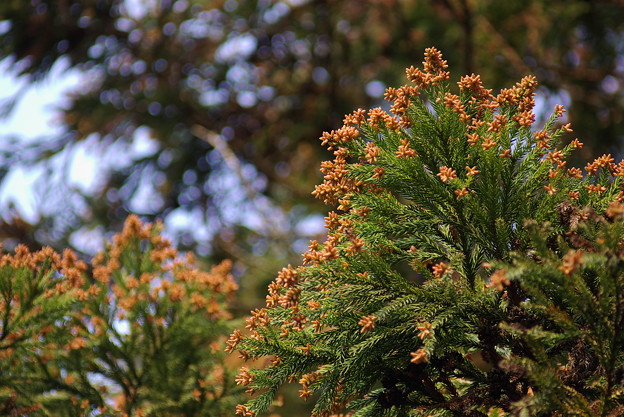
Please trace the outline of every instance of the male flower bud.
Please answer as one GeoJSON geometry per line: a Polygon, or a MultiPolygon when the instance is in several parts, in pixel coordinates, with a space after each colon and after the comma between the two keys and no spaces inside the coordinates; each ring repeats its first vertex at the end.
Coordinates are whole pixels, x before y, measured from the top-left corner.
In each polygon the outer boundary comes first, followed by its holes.
{"type": "Polygon", "coordinates": [[[360,331],[362,332],[360,333],[366,333],[372,330],[375,326],[375,322],[377,321],[377,317],[370,315],[369,316],[365,316],[357,323],[362,327],[360,331]]]}

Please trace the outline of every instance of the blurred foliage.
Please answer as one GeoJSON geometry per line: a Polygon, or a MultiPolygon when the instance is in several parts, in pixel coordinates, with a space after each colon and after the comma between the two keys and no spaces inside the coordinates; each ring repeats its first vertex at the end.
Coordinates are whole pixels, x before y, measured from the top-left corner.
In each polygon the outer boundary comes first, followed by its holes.
{"type": "Polygon", "coordinates": [[[111,243],[88,264],[79,260],[75,253],[66,249],[61,256],[48,247],[32,253],[23,245],[18,246],[14,254],[4,253],[0,259],[0,414],[14,416],[159,416],[229,416],[242,393],[234,386],[233,371],[223,358],[224,335],[232,326],[228,305],[237,286],[231,273],[231,262],[226,261],[205,272],[197,270],[191,257],[183,258],[159,232],[159,228],[141,224],[136,216],[129,216],[122,232],[114,236],[111,243]]]}
{"type": "MultiPolygon", "coordinates": [[[[146,2],[113,0],[4,0],[0,6],[0,56],[10,58],[14,72],[35,81],[41,80],[58,60],[84,71],[84,85],[74,93],[63,115],[65,134],[24,145],[17,142],[3,150],[3,172],[8,172],[14,162],[38,164],[83,142],[102,156],[102,181],[88,196],[63,186],[63,180],[42,187],[52,208],[42,214],[40,223],[21,231],[34,243],[69,244],[71,235],[82,227],[118,228],[130,211],[149,218],[166,216],[179,207],[217,233],[213,245],[199,252],[233,255],[269,247],[279,259],[293,254],[291,245],[301,234],[295,233],[297,222],[317,209],[308,194],[318,177],[318,163],[324,156],[315,143],[319,132],[338,127],[344,113],[379,102],[385,85],[397,85],[402,68],[419,63],[418,51],[433,44],[446,51],[450,64],[463,69],[463,73],[479,72],[494,89],[532,72],[544,87],[541,96],[567,105],[578,136],[596,153],[619,151],[623,129],[623,44],[624,7],[621,1],[595,1],[379,0],[261,0],[257,1],[155,0],[146,2]],[[251,193],[235,200],[225,179],[231,170],[222,152],[214,151],[215,143],[196,136],[195,126],[212,132],[239,162],[251,193]],[[152,151],[138,155],[131,148],[141,135],[151,137],[152,151]],[[249,212],[260,212],[260,222],[249,221],[249,212]],[[256,199],[262,210],[247,204],[256,199]]],[[[184,246],[193,249],[207,240],[189,226],[180,238],[184,246]]],[[[2,232],[16,231],[9,218],[2,232]]]]}

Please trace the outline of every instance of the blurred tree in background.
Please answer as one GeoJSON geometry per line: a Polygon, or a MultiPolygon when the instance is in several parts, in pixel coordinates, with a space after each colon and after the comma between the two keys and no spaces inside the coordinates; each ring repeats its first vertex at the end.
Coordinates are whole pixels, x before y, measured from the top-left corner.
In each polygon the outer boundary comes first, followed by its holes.
{"type": "Polygon", "coordinates": [[[130,416],[211,416],[229,417],[242,393],[235,388],[233,371],[224,359],[224,335],[232,325],[228,304],[237,286],[230,272],[231,262],[225,261],[206,272],[196,269],[192,257],[181,257],[171,243],[159,234],[159,228],[143,223],[135,216],[129,216],[121,233],[117,234],[104,251],[95,256],[90,264],[79,260],[70,249],[60,255],[48,247],[32,253],[23,245],[18,246],[14,254],[2,253],[0,257],[0,416],[64,417],[93,416],[121,417],[130,416]]]}
{"type": "Polygon", "coordinates": [[[13,72],[35,82],[43,79],[55,63],[62,61],[84,72],[84,83],[63,112],[64,134],[24,144],[14,139],[2,149],[2,173],[6,174],[16,163],[43,165],[84,142],[101,154],[101,182],[92,192],[80,194],[59,180],[44,187],[48,203],[37,224],[25,225],[16,218],[5,218],[4,235],[37,245],[68,246],[72,234],[102,226],[104,230],[116,229],[131,211],[149,219],[178,213],[192,219],[193,225],[178,236],[183,247],[241,260],[253,252],[283,259],[301,251],[301,242],[308,242],[300,222],[319,210],[308,195],[318,177],[318,164],[323,155],[316,145],[319,132],[340,126],[343,115],[354,108],[371,106],[381,98],[385,85],[397,85],[402,68],[419,63],[419,51],[434,44],[445,51],[450,64],[466,73],[479,72],[494,89],[532,72],[544,87],[539,97],[567,104],[576,132],[596,154],[619,151],[624,128],[622,123],[624,62],[623,47],[624,6],[621,1],[596,1],[374,0],[287,0],[283,1],[159,0],[148,1],[114,0],[6,0],[0,6],[0,57],[11,59],[13,72]],[[132,145],[141,140],[150,142],[150,153],[133,154],[132,145]]]}

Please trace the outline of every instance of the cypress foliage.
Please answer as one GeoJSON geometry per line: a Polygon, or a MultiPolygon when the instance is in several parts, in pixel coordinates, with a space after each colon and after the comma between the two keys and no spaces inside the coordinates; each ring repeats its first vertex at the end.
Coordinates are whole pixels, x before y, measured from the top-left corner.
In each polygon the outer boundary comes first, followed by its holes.
{"type": "Polygon", "coordinates": [[[345,126],[320,137],[336,158],[321,165],[325,180],[313,193],[337,209],[326,216],[327,241],[312,241],[300,267],[285,267],[270,285],[266,308],[254,310],[244,331],[236,330],[229,339],[227,351],[238,350],[243,359],[268,357],[271,364],[259,369],[242,369],[237,381],[255,396],[237,409],[237,414],[250,417],[268,408],[281,384],[299,382],[301,397],[314,401],[314,416],[516,416],[622,415],[622,322],[623,318],[622,183],[624,163],[616,165],[608,154],[579,169],[568,166],[566,158],[583,144],[577,139],[562,147],[561,137],[572,128],[559,122],[565,110],[559,105],[541,129],[534,128],[535,78],[530,76],[494,96],[475,74],[460,78],[457,90],[450,85],[446,62],[435,48],[427,49],[422,69],[410,68],[406,71],[411,85],[386,90],[390,113],[381,109],[359,110],[345,117],[345,126]]]}
{"type": "Polygon", "coordinates": [[[198,271],[191,256],[184,258],[159,233],[159,227],[142,224],[136,216],[130,216],[120,234],[114,236],[112,243],[89,264],[81,261],[68,249],[61,256],[48,248],[32,254],[22,245],[12,254],[4,254],[0,260],[0,414],[38,416],[229,416],[240,398],[240,390],[235,386],[232,373],[224,366],[223,337],[232,330],[226,304],[236,288],[228,261],[216,266],[209,273],[198,271]]]}

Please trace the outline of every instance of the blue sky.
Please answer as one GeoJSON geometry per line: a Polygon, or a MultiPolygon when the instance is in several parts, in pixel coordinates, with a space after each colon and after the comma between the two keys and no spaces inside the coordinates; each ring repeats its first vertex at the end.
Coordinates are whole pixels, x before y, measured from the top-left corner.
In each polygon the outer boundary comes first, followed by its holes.
{"type": "MultiPolygon", "coordinates": [[[[15,107],[8,117],[0,119],[0,137],[6,143],[8,137],[19,137],[25,144],[43,135],[51,135],[61,132],[59,110],[67,103],[66,94],[80,86],[81,74],[75,70],[67,70],[68,65],[63,60],[56,63],[47,77],[38,83],[29,85],[26,79],[17,77],[11,69],[12,59],[0,60],[0,100],[8,99],[19,93],[20,97],[15,107]]],[[[26,221],[35,221],[38,204],[34,190],[37,180],[41,174],[40,170],[18,164],[18,166],[12,168],[8,178],[0,187],[0,208],[12,201],[26,221]]],[[[92,185],[95,180],[94,158],[83,148],[79,148],[71,161],[70,176],[74,185],[84,189],[92,185]]]]}

